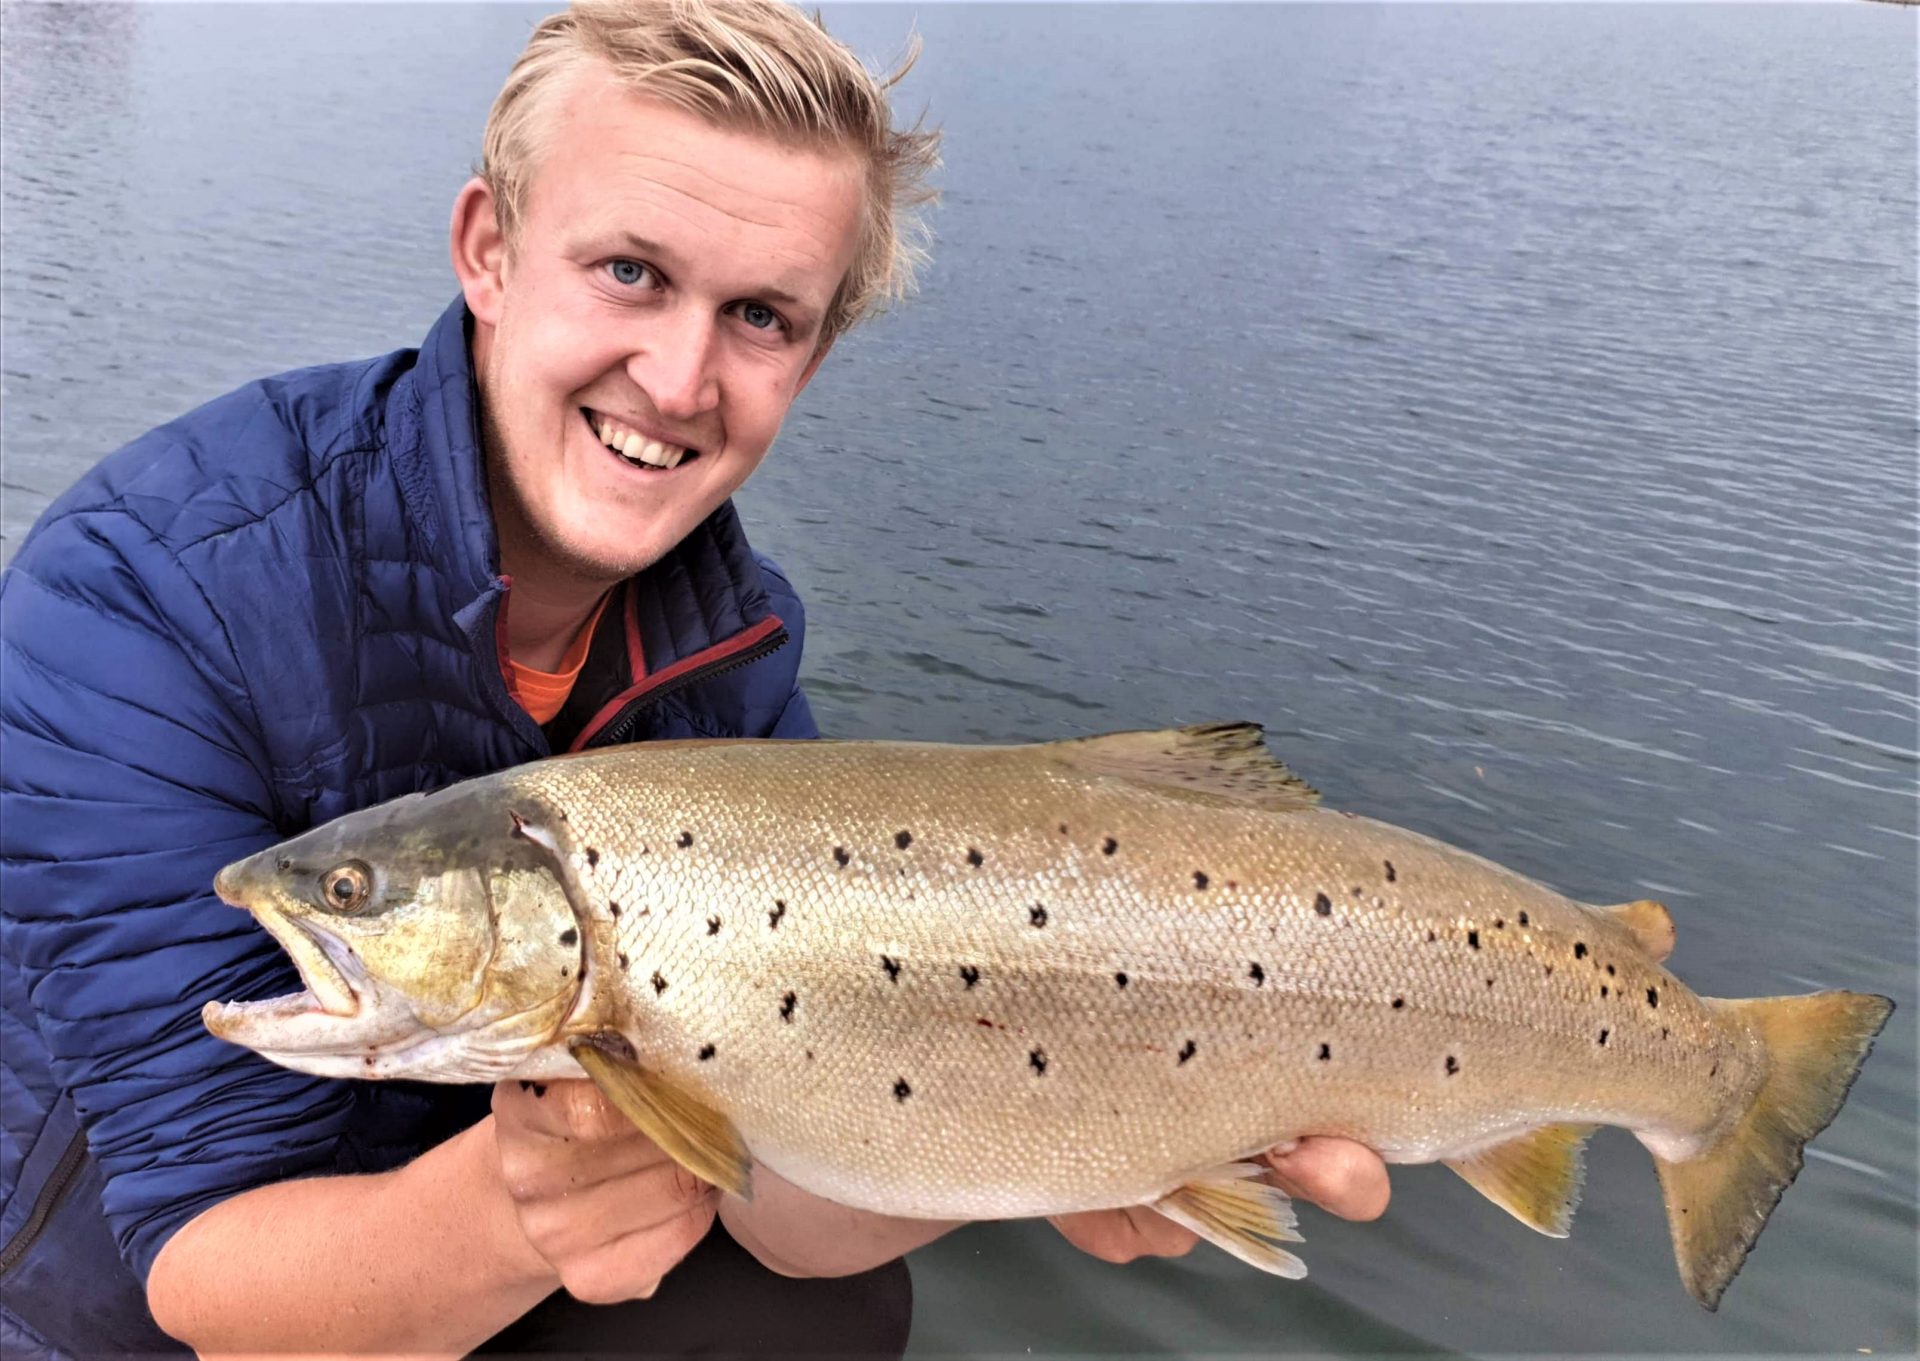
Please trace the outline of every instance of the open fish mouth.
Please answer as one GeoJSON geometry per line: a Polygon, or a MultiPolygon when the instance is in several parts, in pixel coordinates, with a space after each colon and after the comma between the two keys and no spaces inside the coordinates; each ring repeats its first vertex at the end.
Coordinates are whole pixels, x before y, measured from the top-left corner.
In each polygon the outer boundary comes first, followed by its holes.
{"type": "Polygon", "coordinates": [[[302,992],[259,1001],[211,1002],[203,1010],[203,1021],[216,1036],[254,1045],[268,1038],[266,1032],[311,1031],[312,1023],[324,1019],[348,1021],[361,1017],[364,999],[372,992],[371,982],[348,946],[321,930],[271,907],[253,907],[255,917],[292,959],[306,988],[302,992]]]}

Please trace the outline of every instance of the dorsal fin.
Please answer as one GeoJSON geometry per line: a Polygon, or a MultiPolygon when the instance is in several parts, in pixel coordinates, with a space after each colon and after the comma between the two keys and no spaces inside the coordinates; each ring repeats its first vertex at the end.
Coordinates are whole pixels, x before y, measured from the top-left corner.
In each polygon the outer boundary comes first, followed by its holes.
{"type": "Polygon", "coordinates": [[[1208,801],[1221,800],[1278,812],[1303,811],[1317,806],[1321,796],[1269,753],[1259,724],[1241,722],[1204,725],[1165,730],[1129,732],[1051,743],[1045,749],[1074,768],[1208,801]]]}
{"type": "Polygon", "coordinates": [[[1637,900],[1615,905],[1597,905],[1594,910],[1626,930],[1649,958],[1656,962],[1664,961],[1674,949],[1676,934],[1670,911],[1656,900],[1637,900]]]}

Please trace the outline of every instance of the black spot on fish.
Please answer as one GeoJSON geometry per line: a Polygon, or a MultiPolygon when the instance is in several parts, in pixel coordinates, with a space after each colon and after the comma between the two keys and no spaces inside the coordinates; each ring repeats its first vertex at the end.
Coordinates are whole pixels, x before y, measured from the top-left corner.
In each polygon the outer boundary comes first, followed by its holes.
{"type": "Polygon", "coordinates": [[[1654,987],[1648,987],[1646,994],[1648,1003],[1651,1008],[1657,1008],[1658,1004],[1658,990],[1654,987]]]}
{"type": "Polygon", "coordinates": [[[1317,893],[1314,902],[1314,907],[1317,914],[1324,917],[1332,915],[1332,904],[1330,898],[1324,893],[1317,893]]]}
{"type": "Polygon", "coordinates": [[[1429,929],[1427,933],[1426,939],[1428,943],[1433,943],[1438,939],[1435,930],[1429,929]]]}
{"type": "Polygon", "coordinates": [[[561,933],[558,941],[565,946],[572,946],[578,942],[578,933],[574,928],[570,927],[561,933]]]}
{"type": "Polygon", "coordinates": [[[585,852],[586,858],[590,868],[597,866],[599,859],[599,853],[596,848],[588,847],[585,852]]]}
{"type": "Polygon", "coordinates": [[[667,991],[668,982],[660,972],[656,971],[652,976],[650,982],[657,996],[667,991]]]}
{"type": "Polygon", "coordinates": [[[1493,924],[1495,929],[1504,929],[1505,926],[1505,922],[1503,918],[1496,918],[1493,924]]]}
{"type": "Polygon", "coordinates": [[[620,968],[624,971],[628,969],[630,961],[628,955],[624,952],[619,952],[617,957],[620,968]]]}
{"type": "Polygon", "coordinates": [[[1477,950],[1480,948],[1479,934],[1477,929],[1470,929],[1467,938],[1470,948],[1477,950]]]}
{"type": "Polygon", "coordinates": [[[1525,927],[1529,925],[1529,915],[1523,911],[1518,915],[1518,921],[1520,926],[1525,927]]]}
{"type": "Polygon", "coordinates": [[[1256,986],[1263,986],[1266,975],[1262,966],[1259,962],[1255,961],[1251,963],[1248,975],[1256,986]]]}
{"type": "Polygon", "coordinates": [[[1125,971],[1115,972],[1114,978],[1117,987],[1124,989],[1129,985],[1129,976],[1125,971]]]}
{"type": "Polygon", "coordinates": [[[981,867],[984,862],[984,855],[976,848],[969,847],[966,858],[969,865],[975,868],[981,867]]]}
{"type": "Polygon", "coordinates": [[[1395,882],[1397,878],[1396,869],[1391,861],[1384,861],[1385,880],[1390,883],[1395,882]]]}
{"type": "Polygon", "coordinates": [[[1710,1078],[1717,1077],[1718,1067],[1717,1060],[1710,1069],[1710,1078]]]}
{"type": "Polygon", "coordinates": [[[814,1052],[810,1049],[805,1051],[805,1058],[809,1061],[814,1060],[815,1056],[814,1052]]]}
{"type": "Polygon", "coordinates": [[[1030,924],[1034,927],[1039,928],[1046,927],[1048,920],[1048,910],[1042,905],[1036,904],[1031,907],[1029,915],[1030,924]]]}
{"type": "Polygon", "coordinates": [[[1326,1061],[1330,1060],[1331,1054],[1329,1043],[1322,1042],[1319,1046],[1316,1058],[1320,1061],[1326,1061]]]}
{"type": "Polygon", "coordinates": [[[609,911],[612,918],[618,920],[621,914],[621,908],[618,902],[613,900],[609,900],[609,911]]]}
{"type": "Polygon", "coordinates": [[[979,968],[971,965],[960,966],[959,973],[967,989],[971,989],[976,986],[981,976],[979,968]]]}
{"type": "Polygon", "coordinates": [[[1102,844],[1102,853],[1106,855],[1111,856],[1117,852],[1118,846],[1117,840],[1111,837],[1106,837],[1102,844]]]}
{"type": "Polygon", "coordinates": [[[1598,1044],[1603,1047],[1607,1044],[1610,1031],[1607,1027],[1600,1030],[1598,1038],[1598,1044]]]}
{"type": "Polygon", "coordinates": [[[687,830],[682,830],[678,835],[676,839],[676,845],[680,848],[684,849],[690,847],[693,843],[693,834],[687,830]]]}
{"type": "Polygon", "coordinates": [[[1398,1010],[1404,1009],[1405,1005],[1405,998],[1397,997],[1392,1000],[1391,1005],[1393,1009],[1398,1010]]]}
{"type": "Polygon", "coordinates": [[[707,935],[712,936],[718,934],[722,926],[721,918],[717,916],[707,918],[707,935]]]}
{"type": "Polygon", "coordinates": [[[1553,974],[1555,965],[1549,963],[1544,966],[1545,970],[1545,975],[1549,977],[1553,974]]]}
{"type": "Polygon", "coordinates": [[[791,1022],[797,1005],[797,994],[790,991],[784,995],[779,1013],[781,1019],[785,1022],[791,1022]]]}
{"type": "Polygon", "coordinates": [[[1179,1053],[1177,1063],[1182,1066],[1193,1057],[1197,1051],[1197,1046],[1194,1040],[1189,1038],[1179,1053]]]}
{"type": "Polygon", "coordinates": [[[1069,834],[1069,826],[1065,823],[1060,823],[1057,830],[1060,835],[1064,836],[1069,834]]]}
{"type": "Polygon", "coordinates": [[[1495,984],[1495,980],[1491,977],[1487,977],[1485,980],[1485,986],[1490,990],[1494,988],[1495,984]]]}
{"type": "Polygon", "coordinates": [[[890,980],[897,983],[901,968],[901,964],[890,956],[881,955],[881,963],[890,980]]]}
{"type": "Polygon", "coordinates": [[[769,912],[769,929],[777,929],[787,910],[787,906],[783,900],[776,900],[775,905],[769,912]]]}
{"type": "Polygon", "coordinates": [[[537,1082],[533,1084],[533,1094],[536,1099],[543,1099],[546,1093],[547,1089],[545,1084],[537,1082]]]}
{"type": "Polygon", "coordinates": [[[1036,1075],[1045,1075],[1048,1061],[1043,1051],[1036,1047],[1030,1053],[1029,1062],[1036,1075]]]}
{"type": "Polygon", "coordinates": [[[1576,959],[1580,959],[1585,958],[1588,952],[1587,947],[1583,942],[1576,942],[1574,949],[1574,955],[1576,959]]]}
{"type": "Polygon", "coordinates": [[[850,854],[842,847],[836,846],[833,851],[833,857],[838,865],[844,868],[850,863],[850,854]]]}
{"type": "Polygon", "coordinates": [[[1445,1071],[1448,1076],[1456,1075],[1460,1070],[1460,1066],[1455,1056],[1448,1055],[1445,1060],[1445,1071]]]}
{"type": "Polygon", "coordinates": [[[1661,1027],[1661,1038],[1666,1041],[1670,1036],[1670,1031],[1668,1027],[1661,1027]]]}
{"type": "Polygon", "coordinates": [[[716,1050],[715,1044],[707,1043],[700,1048],[697,1052],[697,1056],[698,1060],[703,1062],[709,1060],[715,1056],[716,1050]]]}
{"type": "Polygon", "coordinates": [[[1606,967],[1605,971],[1610,977],[1615,976],[1616,972],[1615,966],[1608,964],[1606,967]]]}
{"type": "Polygon", "coordinates": [[[904,851],[910,846],[913,839],[910,831],[902,830],[895,834],[895,843],[898,849],[904,851]]]}
{"type": "Polygon", "coordinates": [[[1602,984],[1600,987],[1600,996],[1604,999],[1610,995],[1610,989],[1608,985],[1602,984]]]}
{"type": "Polygon", "coordinates": [[[904,1102],[912,1093],[912,1088],[903,1076],[896,1081],[892,1089],[895,1099],[900,1102],[904,1102]]]}
{"type": "Polygon", "coordinates": [[[1193,879],[1195,890],[1203,890],[1207,889],[1209,882],[1209,878],[1204,872],[1196,870],[1193,874],[1193,879]]]}

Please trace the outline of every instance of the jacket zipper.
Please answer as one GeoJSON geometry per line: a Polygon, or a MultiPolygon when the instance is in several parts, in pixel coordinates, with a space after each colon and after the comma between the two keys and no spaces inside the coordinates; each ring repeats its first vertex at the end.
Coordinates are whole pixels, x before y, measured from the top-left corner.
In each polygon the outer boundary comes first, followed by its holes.
{"type": "Polygon", "coordinates": [[[0,1276],[10,1271],[23,1257],[45,1227],[84,1163],[87,1147],[84,1131],[77,1131],[41,1190],[27,1221],[0,1252],[0,1276]]]}
{"type": "Polygon", "coordinates": [[[784,646],[790,635],[782,629],[742,651],[691,669],[656,688],[637,695],[603,726],[580,744],[582,748],[616,745],[626,740],[637,723],[643,709],[694,683],[736,670],[759,660],[784,646]]]}

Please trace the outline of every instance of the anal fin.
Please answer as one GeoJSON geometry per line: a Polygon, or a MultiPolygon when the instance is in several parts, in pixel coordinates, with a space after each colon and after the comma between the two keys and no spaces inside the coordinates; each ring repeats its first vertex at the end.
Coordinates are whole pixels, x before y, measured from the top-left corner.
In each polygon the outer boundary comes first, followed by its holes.
{"type": "Polygon", "coordinates": [[[1288,1196],[1260,1178],[1267,1169],[1249,1162],[1223,1166],[1206,1176],[1186,1184],[1152,1204],[1155,1210],[1234,1256],[1266,1272],[1291,1279],[1303,1278],[1308,1271],[1303,1260],[1276,1245],[1303,1241],[1296,1228],[1296,1219],[1288,1196]]]}
{"type": "Polygon", "coordinates": [[[1553,1237],[1567,1237],[1584,1179],[1584,1144],[1598,1126],[1563,1124],[1545,1126],[1463,1158],[1449,1159],[1446,1164],[1483,1195],[1538,1232],[1553,1237]]]}
{"type": "Polygon", "coordinates": [[[665,1078],[648,1072],[629,1058],[618,1057],[591,1039],[578,1039],[569,1044],[571,1054],[611,1102],[678,1164],[708,1183],[744,1199],[750,1198],[750,1154],[729,1120],[665,1078]]]}

